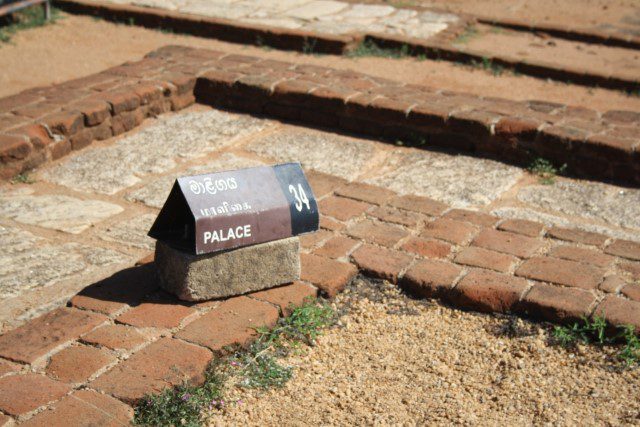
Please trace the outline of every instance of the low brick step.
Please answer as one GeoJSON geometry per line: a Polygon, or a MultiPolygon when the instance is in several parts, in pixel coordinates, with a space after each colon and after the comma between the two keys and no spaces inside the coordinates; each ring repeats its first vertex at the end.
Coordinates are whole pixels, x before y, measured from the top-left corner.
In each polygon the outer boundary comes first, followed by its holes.
{"type": "MultiPolygon", "coordinates": [[[[288,50],[306,51],[311,44],[315,53],[343,54],[366,40],[374,41],[379,45],[386,47],[403,48],[412,55],[421,55],[433,59],[465,63],[480,63],[489,60],[494,64],[520,73],[546,79],[551,79],[589,86],[594,86],[627,91],[634,91],[640,88],[640,80],[596,73],[588,69],[568,67],[532,60],[524,60],[513,57],[453,47],[449,42],[463,29],[462,24],[437,36],[426,39],[379,33],[356,32],[340,35],[266,26],[213,17],[192,15],[173,11],[93,0],[55,0],[56,5],[69,12],[92,15],[119,22],[133,22],[137,25],[153,28],[171,29],[178,32],[219,39],[236,43],[262,45],[288,50]]],[[[601,34],[588,35],[575,31],[555,31],[557,33],[578,39],[580,38],[619,45],[632,43],[628,40],[601,34]]],[[[527,28],[516,23],[505,22],[505,26],[522,30],[527,28]]],[[[470,21],[470,17],[465,17],[463,21],[470,21]]]]}
{"type": "Polygon", "coordinates": [[[527,166],[534,157],[543,157],[558,165],[567,164],[567,171],[576,176],[617,181],[633,185],[640,185],[640,113],[616,110],[602,113],[584,108],[540,101],[519,102],[438,90],[370,76],[361,73],[309,65],[303,65],[187,47],[169,46],[153,51],[140,61],[126,63],[94,75],[49,87],[35,88],[0,100],[0,178],[7,179],[103,139],[126,132],[141,124],[144,119],[169,111],[177,111],[196,102],[318,126],[340,129],[425,147],[440,147],[473,153],[527,166]]]}

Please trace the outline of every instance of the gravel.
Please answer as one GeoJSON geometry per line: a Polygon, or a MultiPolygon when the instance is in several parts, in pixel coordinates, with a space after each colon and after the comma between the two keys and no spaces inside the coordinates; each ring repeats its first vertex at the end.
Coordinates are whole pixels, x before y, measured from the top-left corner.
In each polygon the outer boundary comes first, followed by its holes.
{"type": "Polygon", "coordinates": [[[283,362],[294,367],[294,377],[284,388],[267,391],[233,389],[230,401],[240,401],[212,419],[212,425],[365,425],[484,424],[544,424],[565,425],[640,424],[640,369],[625,370],[613,359],[615,349],[602,349],[591,346],[581,346],[572,351],[549,345],[549,327],[508,316],[485,315],[457,310],[431,302],[411,300],[390,284],[358,278],[353,286],[335,300],[334,304],[342,314],[339,325],[323,335],[315,346],[283,362]]]}

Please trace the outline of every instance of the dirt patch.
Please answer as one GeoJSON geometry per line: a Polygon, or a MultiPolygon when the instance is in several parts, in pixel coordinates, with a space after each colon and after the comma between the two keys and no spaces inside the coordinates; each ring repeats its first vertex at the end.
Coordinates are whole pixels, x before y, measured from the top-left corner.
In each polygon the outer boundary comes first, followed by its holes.
{"type": "Polygon", "coordinates": [[[475,26],[477,32],[465,42],[460,44],[463,48],[485,52],[497,56],[507,56],[551,65],[558,69],[586,71],[606,76],[613,76],[632,81],[636,81],[640,75],[640,51],[630,49],[598,45],[571,41],[525,32],[506,30],[484,25],[475,26]]]}
{"type": "Polygon", "coordinates": [[[419,61],[415,59],[360,58],[356,59],[329,55],[305,55],[293,52],[287,52],[221,42],[216,40],[174,34],[132,26],[119,25],[87,17],[62,14],[64,18],[53,25],[17,33],[10,44],[0,44],[0,96],[6,96],[33,87],[63,82],[67,80],[92,74],[127,61],[137,60],[153,49],[170,44],[179,44],[300,63],[306,63],[353,70],[404,82],[485,96],[505,97],[516,100],[537,99],[583,106],[603,111],[609,109],[640,110],[640,97],[631,97],[616,91],[586,88],[505,73],[500,76],[494,76],[488,71],[461,66],[441,61],[419,61]]]}
{"type": "Polygon", "coordinates": [[[511,0],[346,0],[352,2],[380,3],[403,7],[424,6],[459,13],[465,13],[487,18],[499,19],[512,19],[533,24],[551,24],[569,29],[574,28],[602,30],[621,35],[640,35],[640,8],[637,1],[631,0],[522,0],[515,2],[511,0]]]}
{"type": "Polygon", "coordinates": [[[547,344],[548,333],[543,326],[507,316],[498,317],[454,310],[437,304],[409,299],[389,284],[358,279],[355,286],[337,298],[335,306],[345,312],[338,328],[331,330],[306,354],[285,361],[295,367],[294,377],[283,389],[261,392],[254,391],[238,393],[233,400],[240,398],[241,402],[213,420],[213,425],[387,425],[462,424],[509,425],[550,423],[560,425],[640,424],[640,402],[628,397],[640,393],[640,370],[618,371],[613,367],[612,353],[591,347],[579,347],[574,353],[547,344]]]}

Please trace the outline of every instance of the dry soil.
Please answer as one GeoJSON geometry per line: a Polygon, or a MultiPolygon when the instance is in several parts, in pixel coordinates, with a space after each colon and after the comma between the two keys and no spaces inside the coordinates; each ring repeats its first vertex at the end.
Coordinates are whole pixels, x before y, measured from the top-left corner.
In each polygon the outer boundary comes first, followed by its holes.
{"type": "Polygon", "coordinates": [[[549,331],[547,326],[506,316],[500,317],[461,311],[429,302],[410,300],[390,284],[358,279],[355,286],[337,298],[334,306],[346,312],[337,328],[330,330],[304,355],[290,358],[285,361],[294,367],[294,377],[284,388],[265,392],[235,389],[232,401],[242,399],[224,414],[215,416],[211,425],[446,425],[454,424],[477,425],[616,425],[625,424],[640,425],[640,370],[618,370],[612,351],[583,346],[572,352],[548,343],[549,331]]]}

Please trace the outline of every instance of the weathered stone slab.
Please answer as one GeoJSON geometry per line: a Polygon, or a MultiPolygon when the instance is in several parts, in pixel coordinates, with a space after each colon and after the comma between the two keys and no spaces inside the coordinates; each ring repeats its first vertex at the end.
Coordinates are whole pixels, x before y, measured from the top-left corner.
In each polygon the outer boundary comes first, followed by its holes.
{"type": "Polygon", "coordinates": [[[50,195],[36,196],[29,195],[13,197],[0,197],[0,215],[22,223],[63,231],[74,234],[78,234],[106,218],[122,212],[123,208],[118,205],[97,200],[85,200],[63,195],[50,195]]]}
{"type": "Polygon", "coordinates": [[[388,159],[375,178],[370,179],[365,182],[390,189],[404,195],[409,194],[424,196],[444,202],[459,208],[484,206],[496,199],[516,183],[523,173],[521,169],[503,164],[499,162],[460,155],[455,155],[425,151],[416,151],[408,153],[403,151],[395,154],[388,159]]]}
{"type": "Polygon", "coordinates": [[[157,215],[151,214],[143,214],[131,219],[125,220],[112,226],[100,233],[100,237],[104,240],[119,243],[128,246],[146,249],[153,249],[154,241],[146,235],[157,215]]]}
{"type": "Polygon", "coordinates": [[[268,121],[212,110],[201,112],[193,112],[159,119],[157,123],[130,135],[107,147],[84,151],[45,171],[42,176],[45,180],[77,190],[107,194],[114,194],[139,182],[141,177],[153,173],[163,173],[178,166],[177,158],[196,158],[234,143],[239,138],[262,129],[267,125],[268,121]]]}
{"type": "Polygon", "coordinates": [[[622,227],[640,229],[640,190],[593,182],[564,179],[560,178],[552,185],[537,185],[526,187],[520,190],[517,196],[519,200],[540,208],[600,221],[622,227]]]}
{"type": "Polygon", "coordinates": [[[130,192],[124,197],[128,200],[141,202],[149,206],[161,209],[169,194],[173,184],[179,176],[192,175],[203,173],[210,173],[256,166],[262,165],[264,163],[257,160],[242,157],[229,153],[224,153],[222,156],[208,163],[190,168],[184,171],[177,172],[166,176],[154,179],[146,185],[130,192]]]}
{"type": "Polygon", "coordinates": [[[248,149],[260,155],[271,157],[282,162],[300,162],[305,169],[310,168],[318,171],[337,176],[350,180],[356,178],[371,160],[379,151],[371,141],[355,139],[323,132],[304,130],[296,130],[292,128],[284,132],[273,133],[263,138],[257,138],[249,144],[248,149]]]}
{"type": "Polygon", "coordinates": [[[198,301],[244,294],[249,292],[261,290],[300,279],[299,238],[293,237],[287,239],[279,240],[220,253],[198,256],[176,250],[159,241],[156,244],[155,263],[159,273],[161,286],[181,299],[189,301],[198,301]]]}

